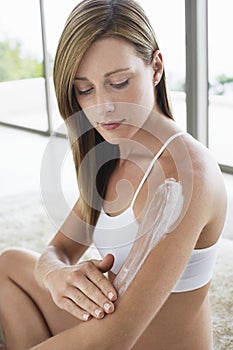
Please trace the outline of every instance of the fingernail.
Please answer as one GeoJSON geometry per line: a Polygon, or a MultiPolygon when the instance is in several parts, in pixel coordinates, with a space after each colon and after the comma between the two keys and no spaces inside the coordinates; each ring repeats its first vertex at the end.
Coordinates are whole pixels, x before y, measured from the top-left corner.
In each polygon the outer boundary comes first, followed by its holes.
{"type": "Polygon", "coordinates": [[[103,310],[97,309],[95,311],[95,315],[98,317],[101,315],[102,311],[103,310]]]}
{"type": "Polygon", "coordinates": [[[111,292],[108,293],[108,298],[111,300],[113,300],[115,297],[113,293],[111,292]]]}
{"type": "Polygon", "coordinates": [[[84,314],[83,315],[83,319],[84,321],[88,321],[88,320],[90,316],[90,314],[86,313],[84,314]]]}
{"type": "Polygon", "coordinates": [[[111,304],[107,303],[105,303],[104,306],[105,311],[109,312],[108,311],[110,310],[111,306],[111,304]]]}

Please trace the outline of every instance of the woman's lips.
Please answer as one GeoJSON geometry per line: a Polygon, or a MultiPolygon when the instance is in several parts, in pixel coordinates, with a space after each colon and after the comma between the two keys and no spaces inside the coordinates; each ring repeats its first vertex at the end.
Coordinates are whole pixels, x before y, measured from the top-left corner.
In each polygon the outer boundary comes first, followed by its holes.
{"type": "Polygon", "coordinates": [[[99,124],[102,128],[108,131],[110,131],[116,129],[121,126],[121,125],[124,121],[126,119],[121,119],[123,120],[116,121],[112,121],[100,123],[99,124]]]}

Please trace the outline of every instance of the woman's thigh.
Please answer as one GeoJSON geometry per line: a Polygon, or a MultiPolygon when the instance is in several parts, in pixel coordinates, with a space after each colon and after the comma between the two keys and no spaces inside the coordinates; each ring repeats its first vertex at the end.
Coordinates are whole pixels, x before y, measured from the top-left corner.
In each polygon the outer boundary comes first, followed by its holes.
{"type": "Polygon", "coordinates": [[[0,267],[1,283],[4,283],[2,276],[6,276],[16,284],[31,298],[39,309],[43,316],[52,334],[54,335],[74,326],[78,324],[81,321],[74,317],[67,312],[58,308],[53,301],[49,292],[39,286],[34,277],[34,270],[39,254],[35,252],[23,249],[9,249],[0,256],[0,267]]]}

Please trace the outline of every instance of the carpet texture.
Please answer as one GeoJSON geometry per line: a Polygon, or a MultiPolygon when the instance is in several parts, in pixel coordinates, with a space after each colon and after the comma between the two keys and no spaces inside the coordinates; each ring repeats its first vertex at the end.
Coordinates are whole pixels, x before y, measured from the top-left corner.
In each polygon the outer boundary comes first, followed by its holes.
{"type": "MultiPolygon", "coordinates": [[[[19,246],[35,250],[41,252],[52,236],[56,233],[57,229],[51,222],[48,217],[42,204],[40,197],[34,193],[28,193],[12,197],[0,197],[0,225],[1,229],[0,240],[0,252],[8,247],[19,246]]],[[[233,241],[228,239],[222,239],[220,243],[219,252],[210,291],[214,336],[214,350],[233,350],[233,258],[233,241]]]]}

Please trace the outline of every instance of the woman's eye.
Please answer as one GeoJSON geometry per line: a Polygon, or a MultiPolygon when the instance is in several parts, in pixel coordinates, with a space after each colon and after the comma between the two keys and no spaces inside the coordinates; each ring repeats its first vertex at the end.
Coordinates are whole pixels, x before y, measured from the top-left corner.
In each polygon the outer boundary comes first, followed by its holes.
{"type": "Polygon", "coordinates": [[[123,88],[129,84],[129,79],[126,79],[125,81],[118,83],[111,84],[111,86],[112,86],[117,89],[119,89],[123,88]]]}
{"type": "Polygon", "coordinates": [[[83,90],[79,90],[78,93],[80,95],[86,95],[90,94],[93,89],[94,88],[89,88],[91,89],[83,90]]]}

